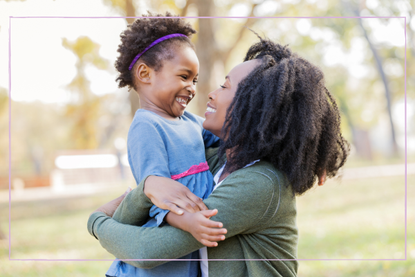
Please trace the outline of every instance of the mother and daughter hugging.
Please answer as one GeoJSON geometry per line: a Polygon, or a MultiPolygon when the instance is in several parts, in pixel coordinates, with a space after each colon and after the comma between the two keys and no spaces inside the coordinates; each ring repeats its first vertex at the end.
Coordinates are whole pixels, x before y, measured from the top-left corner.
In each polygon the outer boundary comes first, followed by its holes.
{"type": "Polygon", "coordinates": [[[296,276],[298,267],[297,256],[298,231],[296,225],[296,195],[301,195],[317,183],[322,184],[326,177],[333,177],[344,164],[349,152],[349,146],[340,131],[340,114],[335,100],[325,86],[323,72],[310,62],[294,53],[287,47],[263,38],[249,48],[243,61],[231,70],[217,89],[209,93],[205,120],[184,110],[195,95],[199,69],[199,62],[190,38],[196,31],[182,19],[173,17],[167,13],[154,18],[151,14],[138,19],[121,34],[120,54],[115,65],[119,73],[119,86],[133,88],[138,92],[141,108],[136,112],[128,134],[128,160],[138,187],[95,210],[88,219],[88,231],[103,247],[117,258],[107,272],[107,276],[296,276]]]}

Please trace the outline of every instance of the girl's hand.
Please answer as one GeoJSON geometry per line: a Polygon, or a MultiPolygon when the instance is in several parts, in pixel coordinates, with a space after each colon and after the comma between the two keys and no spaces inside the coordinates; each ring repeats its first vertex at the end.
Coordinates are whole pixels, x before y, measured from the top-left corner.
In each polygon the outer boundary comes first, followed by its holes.
{"type": "Polygon", "coordinates": [[[124,193],[124,194],[109,202],[103,205],[94,211],[93,213],[96,212],[103,212],[108,216],[112,217],[115,211],[118,207],[127,194],[133,189],[129,188],[124,193]]]}
{"type": "Polygon", "coordinates": [[[153,204],[162,209],[169,210],[178,215],[183,215],[183,209],[191,213],[197,212],[198,211],[207,210],[207,208],[203,202],[202,199],[193,194],[189,189],[182,184],[166,177],[151,176],[145,181],[144,188],[144,192],[147,197],[151,200],[153,204]]]}
{"type": "Polygon", "coordinates": [[[194,238],[204,245],[208,247],[215,247],[219,244],[216,242],[220,241],[225,240],[225,236],[223,235],[227,233],[227,230],[224,228],[220,228],[224,225],[220,222],[215,221],[208,219],[217,214],[218,210],[207,210],[194,213],[190,213],[186,214],[186,228],[188,232],[192,234],[194,238]]]}

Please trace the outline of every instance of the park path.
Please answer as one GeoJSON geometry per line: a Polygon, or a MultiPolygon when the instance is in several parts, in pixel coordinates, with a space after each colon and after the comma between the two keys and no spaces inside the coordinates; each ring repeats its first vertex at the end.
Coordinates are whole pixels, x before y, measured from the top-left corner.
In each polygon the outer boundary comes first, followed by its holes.
{"type": "MultiPolygon", "coordinates": [[[[128,184],[114,184],[110,185],[98,184],[83,184],[81,185],[72,185],[57,189],[52,187],[30,188],[19,190],[12,190],[10,196],[12,203],[16,202],[35,201],[58,199],[87,196],[102,193],[112,192],[116,193],[117,191],[121,193],[127,189],[128,184]]],[[[401,176],[405,174],[405,164],[399,164],[395,165],[387,165],[352,168],[347,168],[340,172],[344,180],[380,177],[401,176]]],[[[4,204],[9,202],[9,190],[2,190],[0,193],[0,204],[4,204]]],[[[407,175],[415,175],[415,163],[407,164],[407,175]]],[[[133,187],[134,183],[129,185],[133,187]]]]}

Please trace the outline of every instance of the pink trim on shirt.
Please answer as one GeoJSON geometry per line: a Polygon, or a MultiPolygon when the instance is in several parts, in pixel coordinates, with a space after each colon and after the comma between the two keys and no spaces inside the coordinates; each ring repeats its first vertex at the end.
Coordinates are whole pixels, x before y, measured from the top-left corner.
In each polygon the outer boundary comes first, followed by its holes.
{"type": "Polygon", "coordinates": [[[209,167],[207,161],[205,162],[203,162],[198,165],[194,165],[192,166],[186,171],[182,173],[174,175],[171,176],[172,179],[175,180],[179,179],[183,177],[199,173],[205,171],[209,170],[209,167]]]}

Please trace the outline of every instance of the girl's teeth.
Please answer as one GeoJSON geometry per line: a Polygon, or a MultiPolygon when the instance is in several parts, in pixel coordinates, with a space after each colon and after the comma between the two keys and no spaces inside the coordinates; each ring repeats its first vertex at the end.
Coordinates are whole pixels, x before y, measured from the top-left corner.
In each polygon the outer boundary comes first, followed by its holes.
{"type": "Polygon", "coordinates": [[[207,107],[207,111],[213,113],[217,112],[216,111],[216,110],[210,107],[207,107]]]}
{"type": "Polygon", "coordinates": [[[185,107],[187,105],[187,101],[181,98],[177,97],[176,96],[176,101],[179,102],[179,103],[184,105],[185,107]]]}

